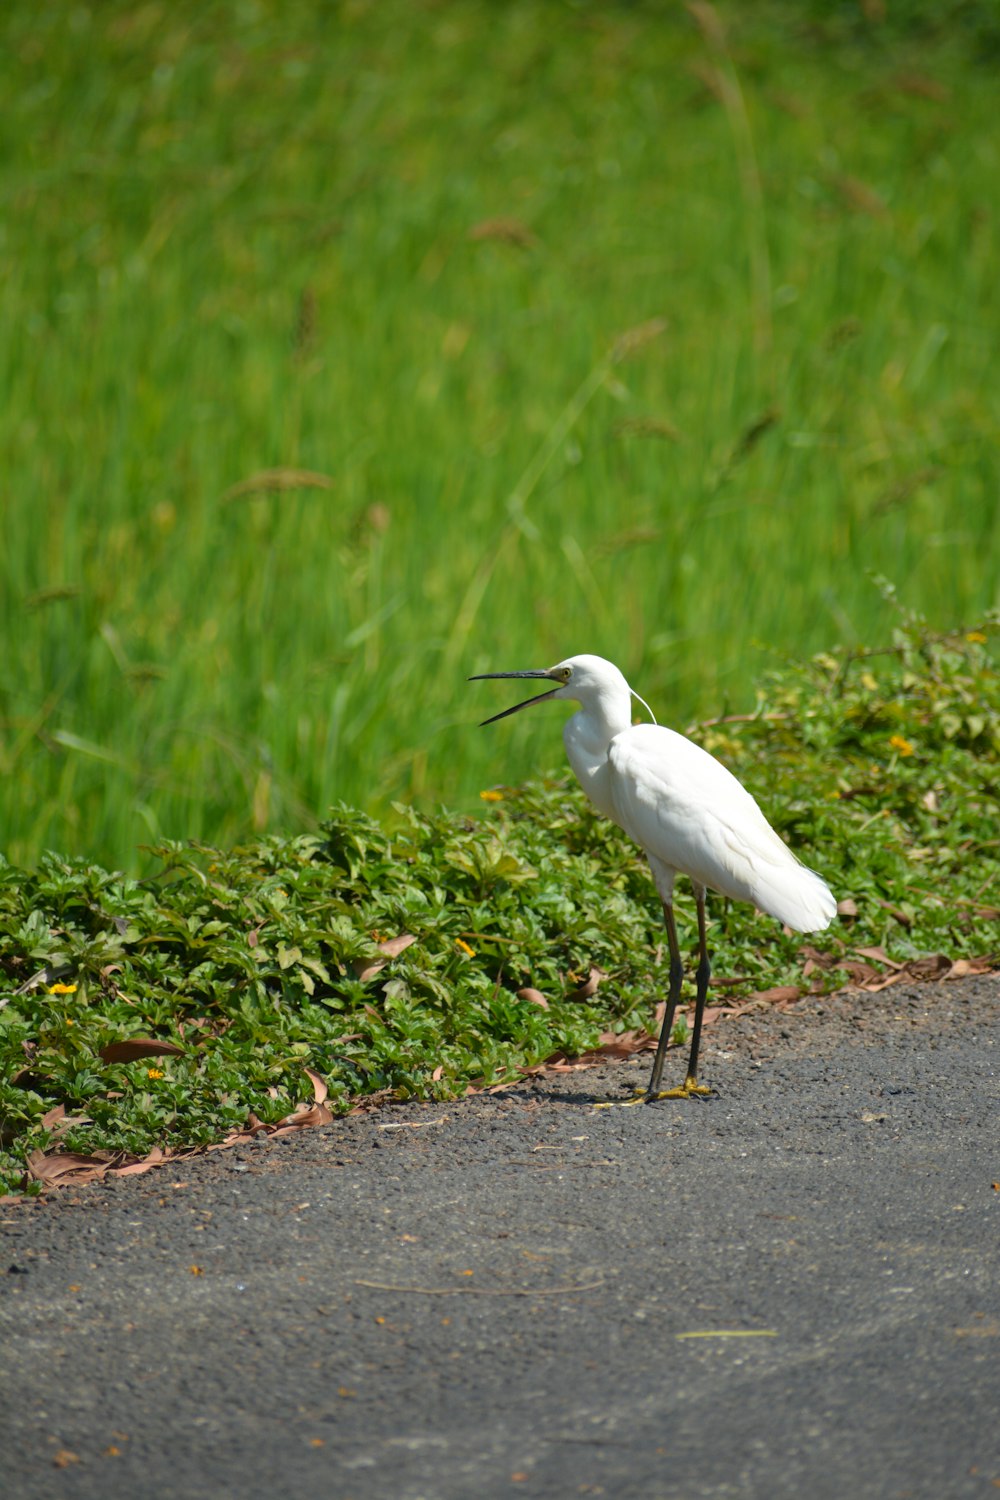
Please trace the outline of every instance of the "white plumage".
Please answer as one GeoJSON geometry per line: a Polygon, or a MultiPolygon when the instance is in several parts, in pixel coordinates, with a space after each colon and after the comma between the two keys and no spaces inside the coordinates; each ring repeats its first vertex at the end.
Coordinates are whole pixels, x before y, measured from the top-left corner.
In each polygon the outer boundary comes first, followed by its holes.
{"type": "Polygon", "coordinates": [[[793,929],[809,933],[827,927],[837,908],[823,879],[803,866],[767,821],[753,797],[719,761],[687,738],[666,728],[643,724],[621,731],[607,746],[614,818],[659,866],[657,885],[666,900],[663,884],[668,872],[684,873],[697,883],[735,900],[746,900],[793,929]]]}
{"type": "Polygon", "coordinates": [[[619,669],[599,656],[574,656],[547,670],[481,674],[489,678],[526,677],[549,679],[558,685],[485,721],[491,723],[545,698],[575,700],[581,707],[564,725],[564,745],[575,773],[595,809],[621,826],[645,852],[663,905],[671,956],[670,991],[647,1098],[657,1098],[662,1067],[682,979],[682,969],[673,916],[673,889],[678,873],[692,880],[698,909],[700,949],[695,1020],[686,1083],[669,1096],[710,1092],[697,1083],[698,1046],[710,972],[704,910],[706,887],[735,900],[748,901],[794,930],[813,933],[827,927],[836,913],[836,903],[825,881],[799,861],[769,824],[753,797],[717,759],[686,737],[656,724],[631,724],[632,691],[619,669]]]}

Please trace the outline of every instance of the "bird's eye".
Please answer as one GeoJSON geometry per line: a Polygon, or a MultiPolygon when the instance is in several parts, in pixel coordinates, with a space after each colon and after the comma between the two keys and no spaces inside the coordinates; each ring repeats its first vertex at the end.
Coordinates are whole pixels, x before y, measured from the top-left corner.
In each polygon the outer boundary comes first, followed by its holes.
{"type": "Polygon", "coordinates": [[[572,673],[572,669],[568,666],[560,669],[559,674],[560,677],[563,682],[568,682],[572,673]]]}

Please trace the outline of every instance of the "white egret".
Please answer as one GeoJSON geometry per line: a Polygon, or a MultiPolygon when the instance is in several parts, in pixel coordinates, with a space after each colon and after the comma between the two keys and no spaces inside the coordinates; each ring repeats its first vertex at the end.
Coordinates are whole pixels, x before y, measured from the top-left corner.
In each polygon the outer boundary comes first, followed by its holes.
{"type": "Polygon", "coordinates": [[[709,888],[732,899],[748,901],[792,929],[809,933],[827,928],[836,913],[836,901],[822,877],[803,865],[768,823],[754,798],[718,760],[685,736],[654,723],[632,724],[631,698],[638,698],[617,666],[595,655],[578,655],[545,670],[487,673],[468,679],[545,678],[556,686],[483,721],[487,725],[546,699],[565,699],[581,704],[562,730],[566,751],[579,782],[597,811],[621,826],[645,852],[663,908],[670,958],[668,998],[646,1099],[685,1097],[712,1092],[697,1081],[700,1036],[711,970],[706,935],[705,896],[709,888]],[[687,1075],[683,1086],[661,1094],[660,1082],[684,974],[672,905],[677,874],[690,878],[696,901],[699,941],[695,1012],[687,1075]]]}

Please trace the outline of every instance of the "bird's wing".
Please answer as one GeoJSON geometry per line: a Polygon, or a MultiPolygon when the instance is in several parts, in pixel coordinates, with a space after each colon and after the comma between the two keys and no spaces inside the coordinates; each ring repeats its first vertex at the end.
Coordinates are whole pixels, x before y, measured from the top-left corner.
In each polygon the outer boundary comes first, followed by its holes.
{"type": "Polygon", "coordinates": [[[615,736],[607,752],[616,818],[633,839],[665,866],[733,899],[747,900],[791,926],[807,931],[825,928],[835,912],[834,900],[821,878],[804,867],[769,824],[752,796],[718,760],[683,736],[660,726],[640,725],[615,736]]]}

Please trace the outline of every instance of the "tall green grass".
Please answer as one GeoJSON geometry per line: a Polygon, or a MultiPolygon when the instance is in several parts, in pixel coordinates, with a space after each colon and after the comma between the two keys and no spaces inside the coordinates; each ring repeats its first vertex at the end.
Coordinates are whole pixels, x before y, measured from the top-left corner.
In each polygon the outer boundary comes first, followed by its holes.
{"type": "Polygon", "coordinates": [[[0,440],[3,508],[0,816],[7,855],[31,863],[45,846],[136,868],[139,842],[307,827],[337,798],[375,809],[393,797],[472,806],[480,787],[559,762],[557,722],[542,711],[488,735],[474,728],[498,698],[463,679],[475,670],[543,665],[585,649],[617,659],[666,721],[749,706],[770,656],[884,638],[890,616],[869,572],[888,573],[932,625],[971,624],[999,599],[998,384],[996,37],[979,9],[957,6],[947,26],[878,24],[847,7],[743,6],[717,14],[706,8],[382,0],[377,4],[57,4],[6,7],[0,20],[0,85],[6,113],[0,172],[0,440]]]}

